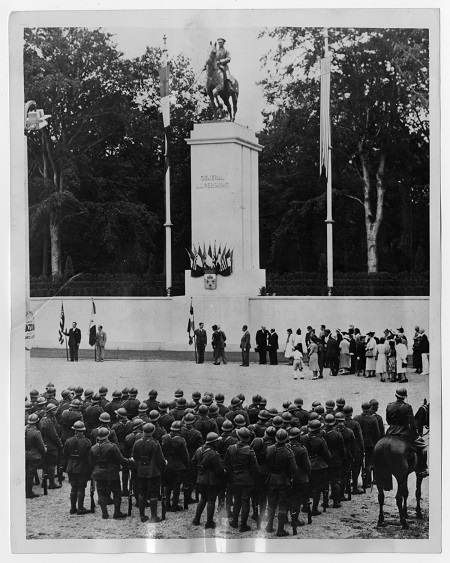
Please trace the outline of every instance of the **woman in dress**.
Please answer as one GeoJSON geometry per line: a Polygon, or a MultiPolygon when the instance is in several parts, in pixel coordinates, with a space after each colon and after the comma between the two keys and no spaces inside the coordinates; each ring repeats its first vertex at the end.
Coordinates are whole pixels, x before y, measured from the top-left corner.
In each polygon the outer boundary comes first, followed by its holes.
{"type": "Polygon", "coordinates": [[[340,351],[340,361],[339,365],[341,373],[348,374],[350,370],[351,364],[350,349],[350,345],[349,338],[347,334],[343,334],[343,337],[339,345],[340,351]]]}
{"type": "Polygon", "coordinates": [[[313,373],[312,380],[319,379],[318,374],[319,367],[318,358],[318,338],[313,334],[309,343],[308,350],[309,364],[309,368],[313,373]]]}
{"type": "Polygon", "coordinates": [[[293,342],[293,332],[291,328],[290,327],[287,331],[286,345],[285,346],[284,356],[288,361],[289,365],[293,365],[294,360],[293,356],[295,348],[293,342]]]}
{"type": "Polygon", "coordinates": [[[385,338],[381,337],[376,347],[376,373],[380,375],[380,381],[385,383],[386,379],[386,370],[387,372],[386,363],[386,351],[385,338]]]}
{"type": "Polygon", "coordinates": [[[395,345],[396,353],[396,367],[398,376],[400,382],[407,382],[406,374],[407,360],[407,348],[401,338],[397,337],[395,340],[396,346],[395,345]]]}
{"type": "Polygon", "coordinates": [[[366,346],[366,353],[365,351],[366,359],[366,378],[375,377],[376,369],[376,362],[375,355],[377,343],[374,337],[374,332],[367,333],[368,339],[366,346]]]}
{"type": "Polygon", "coordinates": [[[392,339],[388,341],[388,345],[386,348],[386,363],[387,377],[388,381],[395,382],[397,373],[396,371],[397,367],[395,341],[392,339]]]}

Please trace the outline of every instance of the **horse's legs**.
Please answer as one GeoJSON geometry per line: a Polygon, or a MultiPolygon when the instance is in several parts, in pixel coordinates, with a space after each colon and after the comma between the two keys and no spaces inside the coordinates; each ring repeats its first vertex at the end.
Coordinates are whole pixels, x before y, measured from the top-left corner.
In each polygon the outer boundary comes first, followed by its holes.
{"type": "Polygon", "coordinates": [[[383,510],[384,500],[385,498],[384,491],[382,486],[377,485],[378,487],[378,494],[379,512],[379,516],[377,526],[381,527],[385,525],[384,520],[384,514],[383,510]]]}
{"type": "Polygon", "coordinates": [[[234,92],[232,96],[233,108],[233,117],[232,122],[233,120],[234,122],[237,111],[237,97],[235,93],[234,92]]]}
{"type": "Polygon", "coordinates": [[[421,487],[423,479],[423,477],[417,473],[416,474],[416,490],[415,494],[416,498],[416,515],[417,519],[423,519],[423,515],[421,509],[420,500],[421,502],[421,487]]]}
{"type": "Polygon", "coordinates": [[[234,121],[232,111],[231,106],[229,102],[229,99],[226,98],[224,101],[227,109],[230,121],[234,121]]]}
{"type": "Polygon", "coordinates": [[[403,529],[408,529],[409,527],[406,520],[407,514],[406,507],[406,503],[408,495],[407,480],[398,483],[398,487],[396,497],[396,502],[399,513],[400,521],[403,529]]]}

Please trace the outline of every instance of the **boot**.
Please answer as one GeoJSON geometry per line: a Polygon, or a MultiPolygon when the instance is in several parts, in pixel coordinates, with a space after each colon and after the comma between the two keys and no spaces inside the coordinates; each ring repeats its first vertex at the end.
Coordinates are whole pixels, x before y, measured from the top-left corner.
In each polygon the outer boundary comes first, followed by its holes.
{"type": "Polygon", "coordinates": [[[249,515],[250,509],[249,505],[244,504],[242,508],[241,517],[241,522],[239,530],[241,532],[246,532],[251,530],[251,528],[247,523],[249,515]]]}
{"type": "Polygon", "coordinates": [[[201,516],[206,505],[206,501],[203,496],[200,499],[198,504],[197,504],[195,516],[192,523],[195,525],[199,525],[201,516]]]}
{"type": "Polygon", "coordinates": [[[278,515],[278,528],[276,534],[277,537],[284,537],[289,535],[289,532],[284,529],[284,526],[287,520],[287,518],[286,513],[283,513],[279,512],[278,515]]]}
{"type": "Polygon", "coordinates": [[[215,503],[211,502],[208,502],[206,506],[207,514],[207,519],[205,525],[205,529],[213,529],[216,527],[216,523],[213,518],[214,518],[215,503]]]}
{"type": "Polygon", "coordinates": [[[145,511],[146,505],[147,504],[146,499],[143,495],[139,495],[138,503],[139,505],[139,510],[141,522],[145,522],[149,520],[149,517],[145,515],[145,511]]]}
{"type": "Polygon", "coordinates": [[[270,533],[274,532],[273,524],[274,520],[274,513],[275,511],[271,508],[269,506],[268,513],[268,517],[266,527],[266,532],[270,533]]]}
{"type": "Polygon", "coordinates": [[[55,466],[53,466],[48,468],[48,474],[49,484],[48,489],[60,489],[62,485],[55,483],[55,466]]]}
{"type": "Polygon", "coordinates": [[[157,523],[161,521],[160,517],[157,516],[157,500],[153,500],[153,498],[150,502],[150,513],[151,511],[150,523],[157,523]]]}
{"type": "Polygon", "coordinates": [[[292,519],[292,523],[298,527],[301,527],[305,525],[305,523],[304,521],[299,519],[299,513],[297,512],[293,512],[291,513],[292,519]]]}
{"type": "Polygon", "coordinates": [[[178,484],[174,486],[173,490],[172,511],[175,512],[181,511],[184,509],[183,506],[179,505],[178,503],[180,495],[180,485],[178,484]]]}
{"type": "Polygon", "coordinates": [[[120,495],[114,498],[114,511],[113,518],[116,519],[121,519],[127,517],[127,514],[120,511],[121,503],[121,497],[120,495]]]}
{"type": "Polygon", "coordinates": [[[188,488],[190,487],[184,489],[185,500],[186,504],[193,504],[196,502],[192,497],[192,488],[188,488]]]}
{"type": "Polygon", "coordinates": [[[317,516],[321,514],[321,512],[322,511],[318,510],[318,506],[320,499],[320,492],[313,494],[313,498],[312,513],[311,511],[312,516],[317,516]]]}
{"type": "Polygon", "coordinates": [[[70,496],[70,505],[71,503],[70,514],[72,515],[77,513],[77,494],[75,493],[71,493],[70,496]]]}
{"type": "Polygon", "coordinates": [[[34,474],[34,484],[36,485],[40,485],[40,481],[39,476],[37,470],[36,470],[34,474]]]}
{"type": "Polygon", "coordinates": [[[429,473],[427,465],[427,451],[424,449],[418,451],[418,456],[417,473],[423,478],[428,477],[429,473]]]}
{"type": "Polygon", "coordinates": [[[78,515],[82,515],[90,513],[90,510],[85,509],[84,506],[85,490],[84,492],[84,488],[82,491],[78,491],[77,499],[78,501],[78,508],[77,513],[78,515]]]}
{"type": "Polygon", "coordinates": [[[170,500],[172,491],[172,487],[169,485],[167,485],[164,487],[165,491],[165,498],[166,508],[166,512],[171,512],[172,510],[170,500]]]}
{"type": "Polygon", "coordinates": [[[109,519],[109,514],[107,508],[107,504],[104,502],[99,500],[99,504],[102,512],[102,518],[105,519],[109,519]]]}
{"type": "Polygon", "coordinates": [[[26,479],[26,498],[29,499],[36,498],[40,496],[40,495],[33,492],[33,480],[34,476],[33,473],[30,477],[27,472],[26,479]]]}
{"type": "Polygon", "coordinates": [[[124,497],[128,497],[129,495],[129,490],[128,486],[129,482],[129,473],[127,469],[126,471],[122,471],[122,496],[124,497]]]}

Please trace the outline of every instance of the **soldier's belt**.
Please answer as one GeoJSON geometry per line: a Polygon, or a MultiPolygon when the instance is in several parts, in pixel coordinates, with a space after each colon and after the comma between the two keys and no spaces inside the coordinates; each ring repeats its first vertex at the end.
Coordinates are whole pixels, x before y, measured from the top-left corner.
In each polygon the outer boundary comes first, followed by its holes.
{"type": "Polygon", "coordinates": [[[78,453],[74,453],[72,454],[71,454],[70,458],[73,460],[78,460],[80,457],[78,453]]]}

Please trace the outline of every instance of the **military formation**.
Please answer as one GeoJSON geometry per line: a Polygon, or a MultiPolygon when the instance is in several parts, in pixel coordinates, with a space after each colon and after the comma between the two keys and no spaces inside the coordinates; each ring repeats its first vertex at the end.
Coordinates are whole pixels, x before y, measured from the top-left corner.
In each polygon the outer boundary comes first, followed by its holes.
{"type": "MultiPolygon", "coordinates": [[[[193,525],[214,529],[218,519],[241,532],[264,528],[267,533],[282,537],[289,535],[288,523],[295,535],[299,527],[319,516],[329,508],[338,509],[354,495],[364,494],[375,482],[372,458],[375,445],[385,434],[385,425],[376,399],[361,404],[361,412],[356,414],[343,398],[314,401],[308,409],[301,398],[283,403],[282,408],[268,407],[266,399],[256,394],[246,406],[244,394],[237,394],[226,407],[224,394],[194,392],[191,397],[185,397],[183,390],[177,389],[171,401],[158,400],[158,392],[152,389],[144,401],[135,387],[117,390],[108,398],[108,389],[103,386],[97,391],[72,386],[62,391],[60,400],[56,399],[56,389],[50,382],[43,393],[32,389],[25,403],[26,499],[32,499],[40,495],[32,489],[39,484],[45,491],[61,488],[66,473],[70,486],[70,515],[80,515],[95,512],[95,490],[102,518],[110,518],[109,506],[113,506],[113,519],[122,519],[131,514],[133,506],[139,509],[140,521],[154,523],[165,520],[168,512],[184,511],[196,503],[193,525]],[[91,506],[84,506],[87,488],[91,506]]],[[[427,477],[426,453],[404,388],[399,388],[386,411],[387,433],[403,437],[418,454],[418,470],[427,477]]]]}

